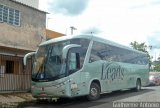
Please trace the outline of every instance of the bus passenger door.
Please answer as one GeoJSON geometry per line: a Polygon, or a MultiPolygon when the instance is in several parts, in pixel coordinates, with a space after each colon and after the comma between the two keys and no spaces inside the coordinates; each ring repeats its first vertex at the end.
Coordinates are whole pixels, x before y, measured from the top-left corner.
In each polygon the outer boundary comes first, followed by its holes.
{"type": "Polygon", "coordinates": [[[80,70],[81,66],[80,68],[80,53],[78,49],[81,49],[79,48],[71,48],[68,53],[67,66],[67,70],[69,75],[71,90],[71,95],[73,96],[77,96],[79,93],[79,88],[78,88],[81,83],[80,80],[81,82],[80,77],[81,79],[80,74],[81,76],[80,70]]]}

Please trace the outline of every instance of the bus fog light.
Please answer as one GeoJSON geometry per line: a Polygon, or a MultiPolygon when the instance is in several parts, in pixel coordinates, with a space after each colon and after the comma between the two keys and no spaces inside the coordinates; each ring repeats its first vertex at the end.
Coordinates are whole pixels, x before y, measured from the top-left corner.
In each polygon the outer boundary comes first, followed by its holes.
{"type": "Polygon", "coordinates": [[[75,89],[78,88],[77,84],[73,83],[75,84],[71,84],[71,89],[75,89]]]}
{"type": "Polygon", "coordinates": [[[61,83],[60,86],[63,86],[65,84],[61,83]]]}
{"type": "Polygon", "coordinates": [[[31,89],[35,89],[35,86],[31,86],[31,89]]]}

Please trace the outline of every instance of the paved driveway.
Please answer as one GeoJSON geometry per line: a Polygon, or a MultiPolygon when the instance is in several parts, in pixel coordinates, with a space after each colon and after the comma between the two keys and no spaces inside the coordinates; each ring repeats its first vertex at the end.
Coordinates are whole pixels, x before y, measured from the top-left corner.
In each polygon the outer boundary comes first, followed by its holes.
{"type": "MultiPolygon", "coordinates": [[[[154,86],[150,87],[145,87],[139,92],[134,92],[129,90],[116,92],[106,94],[101,96],[102,97],[98,100],[93,102],[87,101],[84,97],[72,99],[64,99],[59,102],[56,103],[52,102],[45,102],[37,103],[27,104],[29,105],[24,108],[112,108],[116,107],[115,104],[115,102],[127,102],[125,103],[133,102],[160,102],[160,86],[154,86]]],[[[123,107],[118,107],[121,108],[123,107]]]]}

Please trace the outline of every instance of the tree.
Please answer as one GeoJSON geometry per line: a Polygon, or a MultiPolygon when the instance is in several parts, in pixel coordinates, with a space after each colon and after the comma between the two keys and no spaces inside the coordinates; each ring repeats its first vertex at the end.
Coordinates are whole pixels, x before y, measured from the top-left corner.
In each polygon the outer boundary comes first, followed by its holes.
{"type": "Polygon", "coordinates": [[[160,61],[160,56],[159,54],[158,61],[160,61]]]}
{"type": "Polygon", "coordinates": [[[154,70],[160,72],[160,54],[158,58],[155,62],[154,60],[154,70]]]}
{"type": "Polygon", "coordinates": [[[160,72],[160,64],[156,64],[154,68],[154,70],[160,72]]]}
{"type": "Polygon", "coordinates": [[[143,52],[148,53],[147,48],[148,48],[146,44],[145,45],[145,41],[144,43],[139,43],[135,41],[130,43],[131,47],[135,49],[143,52]]]}

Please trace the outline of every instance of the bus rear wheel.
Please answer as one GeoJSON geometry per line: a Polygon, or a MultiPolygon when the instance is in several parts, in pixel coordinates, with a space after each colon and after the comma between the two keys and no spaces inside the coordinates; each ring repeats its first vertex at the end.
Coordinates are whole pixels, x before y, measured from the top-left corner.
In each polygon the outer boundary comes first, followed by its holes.
{"type": "Polygon", "coordinates": [[[141,80],[139,79],[137,79],[136,84],[136,88],[135,86],[134,91],[136,91],[137,92],[141,90],[141,80]]]}
{"type": "Polygon", "coordinates": [[[96,83],[92,83],[90,87],[89,95],[87,97],[88,100],[91,101],[97,100],[100,96],[100,86],[96,83]]]}

